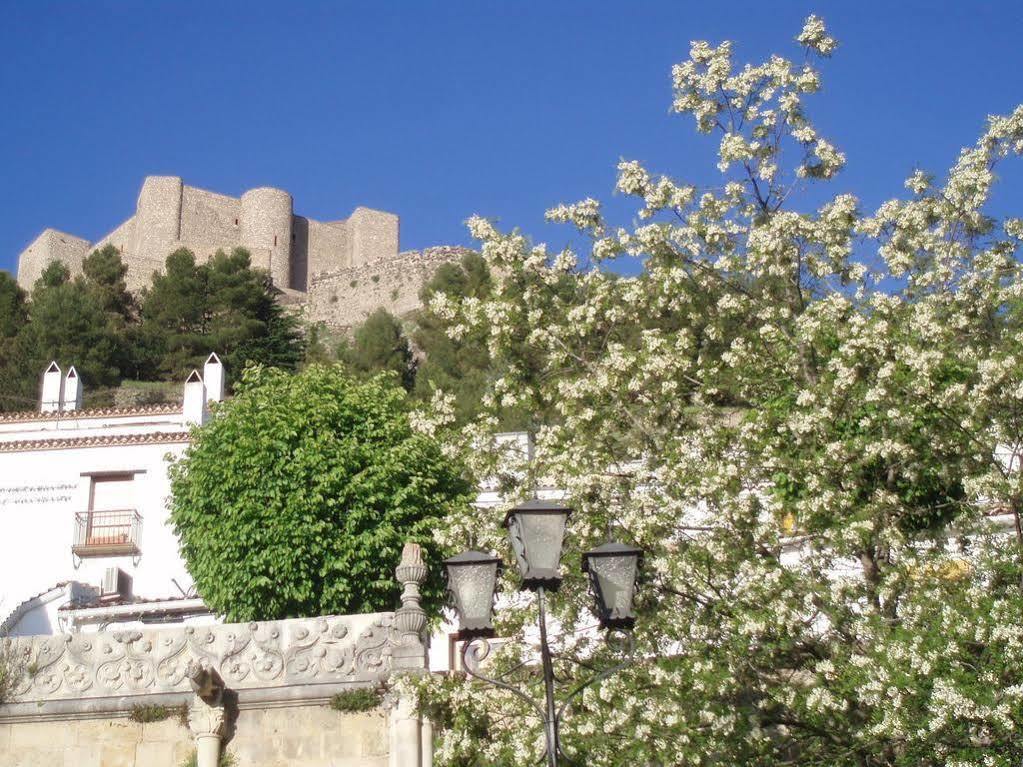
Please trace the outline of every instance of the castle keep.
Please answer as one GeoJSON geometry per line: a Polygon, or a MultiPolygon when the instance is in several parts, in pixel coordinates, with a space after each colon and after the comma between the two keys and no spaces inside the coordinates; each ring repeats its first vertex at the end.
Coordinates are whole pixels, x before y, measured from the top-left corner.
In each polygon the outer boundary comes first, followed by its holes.
{"type": "Polygon", "coordinates": [[[46,229],[18,257],[18,283],[29,290],[48,263],[56,259],[67,265],[73,275],[81,273],[82,261],[92,251],[110,244],[118,248],[128,269],[127,286],[135,291],[150,283],[153,272],[162,270],[167,256],[177,248],[189,248],[200,261],[210,258],[218,249],[246,248],[251,254],[253,266],[267,270],[286,303],[302,304],[308,320],[339,327],[354,326],[380,305],[399,315],[418,307],[418,291],[439,264],[458,256],[459,249],[437,248],[399,253],[399,220],[396,214],[359,207],[345,220],[322,222],[294,214],[292,196],[286,191],[268,187],[255,188],[236,198],[185,185],[180,177],[150,176],[144,180],[134,215],[95,243],[54,229],[46,229]]]}

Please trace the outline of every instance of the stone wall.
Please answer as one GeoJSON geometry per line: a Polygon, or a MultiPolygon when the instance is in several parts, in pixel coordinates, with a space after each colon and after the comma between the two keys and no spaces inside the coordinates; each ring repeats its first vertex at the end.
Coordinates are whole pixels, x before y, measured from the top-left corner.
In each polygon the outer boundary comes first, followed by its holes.
{"type": "Polygon", "coordinates": [[[18,283],[28,290],[51,260],[64,261],[75,275],[81,272],[81,262],[89,252],[110,243],[119,249],[128,269],[126,283],[135,292],[150,284],[154,273],[163,271],[168,254],[180,248],[189,248],[200,262],[207,260],[218,250],[245,247],[251,252],[252,266],[269,271],[276,287],[290,294],[296,291],[306,298],[306,318],[338,328],[350,328],[381,307],[399,316],[419,307],[418,292],[439,264],[459,257],[462,249],[443,247],[399,253],[400,221],[394,214],[358,206],[348,219],[322,222],[294,214],[291,194],[268,186],[251,190],[237,198],[185,185],[179,176],[153,176],[145,178],[134,215],[95,243],[48,228],[19,257],[18,283]]]}
{"type": "Polygon", "coordinates": [[[389,689],[393,673],[427,673],[426,615],[419,604],[419,586],[428,575],[419,545],[406,544],[394,575],[403,586],[401,605],[395,612],[205,626],[182,625],[143,629],[1,639],[5,657],[14,658],[15,683],[11,699],[0,706],[0,767],[177,767],[195,751],[198,767],[215,767],[225,750],[247,767],[430,767],[433,731],[415,710],[412,701],[389,689]],[[358,713],[339,713],[329,705],[333,695],[367,688],[384,691],[379,705],[358,713]],[[141,706],[152,713],[159,709],[160,721],[140,723],[141,706]]]}
{"type": "Polygon", "coordinates": [[[89,251],[89,241],[52,229],[47,229],[34,240],[19,257],[17,281],[24,289],[30,290],[45,268],[53,260],[61,261],[70,269],[72,276],[82,273],[82,262],[89,251]]]}
{"type": "Polygon", "coordinates": [[[309,285],[305,316],[308,321],[347,330],[361,322],[380,306],[399,317],[420,307],[419,292],[440,264],[458,261],[467,250],[459,247],[435,247],[419,251],[402,252],[397,259],[384,259],[314,277],[309,285]]]}
{"type": "MultiPolygon", "coordinates": [[[[267,708],[243,708],[238,711],[229,736],[225,737],[224,750],[233,756],[238,767],[389,767],[388,713],[382,709],[357,713],[340,713],[322,704],[267,708]]],[[[194,735],[173,711],[171,716],[163,721],[140,723],[125,716],[0,723],[0,767],[180,767],[195,751],[194,735]]]]}

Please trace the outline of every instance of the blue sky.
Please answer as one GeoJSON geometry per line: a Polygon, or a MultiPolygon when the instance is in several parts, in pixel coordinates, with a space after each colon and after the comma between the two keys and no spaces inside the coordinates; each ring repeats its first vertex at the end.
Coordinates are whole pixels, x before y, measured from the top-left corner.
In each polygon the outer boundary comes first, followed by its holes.
{"type": "MultiPolygon", "coordinates": [[[[487,215],[558,247],[570,233],[541,224],[546,206],[587,196],[610,198],[618,158],[640,159],[652,169],[701,184],[713,180],[714,143],[694,133],[690,119],[669,115],[670,65],[685,58],[691,39],[735,40],[739,59],[757,61],[774,51],[796,55],[791,42],[809,11],[822,14],[842,48],[823,68],[825,90],[808,104],[819,128],[847,153],[849,166],[833,189],[856,193],[868,206],[902,191],[901,181],[916,165],[940,172],[953,162],[960,146],[974,142],[988,113],[1006,112],[1023,100],[1023,3],[937,2],[520,2],[374,3],[54,2],[2,0],[0,84],[0,268],[15,269],[17,253],[48,225],[94,240],[132,213],[141,180],[148,174],[179,174],[190,184],[234,195],[261,184],[290,190],[298,213],[321,219],[345,218],[357,204],[389,210],[402,216],[402,248],[469,243],[462,223],[472,212],[487,215]]],[[[1006,165],[1006,182],[995,198],[996,209],[1020,215],[1023,163],[1006,165]]],[[[611,209],[627,214],[620,200],[611,209]]]]}

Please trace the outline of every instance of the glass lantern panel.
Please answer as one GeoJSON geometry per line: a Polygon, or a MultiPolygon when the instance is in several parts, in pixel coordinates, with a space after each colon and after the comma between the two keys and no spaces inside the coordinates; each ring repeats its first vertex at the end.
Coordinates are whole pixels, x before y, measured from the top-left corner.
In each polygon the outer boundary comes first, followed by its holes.
{"type": "Polygon", "coordinates": [[[461,565],[449,568],[450,588],[454,595],[460,618],[467,623],[489,622],[491,613],[496,577],[496,563],[491,562],[477,565],[461,565]]]}
{"type": "Polygon", "coordinates": [[[559,567],[566,522],[565,516],[561,514],[527,514],[522,516],[525,548],[528,564],[531,569],[556,571],[559,567]]]}
{"type": "Polygon", "coordinates": [[[630,615],[634,596],[637,558],[631,555],[619,556],[594,557],[589,561],[589,566],[599,581],[601,594],[611,617],[626,617],[630,615]]]}

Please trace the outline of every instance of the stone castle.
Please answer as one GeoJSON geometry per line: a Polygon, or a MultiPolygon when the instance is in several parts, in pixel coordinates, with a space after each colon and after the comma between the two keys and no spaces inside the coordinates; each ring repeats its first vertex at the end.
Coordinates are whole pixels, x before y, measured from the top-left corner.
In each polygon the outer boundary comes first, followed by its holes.
{"type": "Polygon", "coordinates": [[[56,259],[67,265],[73,275],[80,273],[84,258],[92,251],[110,244],[118,248],[128,269],[128,287],[135,291],[150,283],[153,273],[163,269],[167,255],[179,248],[189,248],[200,261],[210,258],[218,249],[246,248],[251,254],[253,266],[268,271],[285,304],[300,305],[307,320],[341,328],[352,327],[380,306],[399,316],[419,307],[418,291],[440,263],[458,258],[462,249],[441,247],[399,253],[399,218],[396,214],[359,207],[346,219],[323,222],[294,214],[292,196],[286,191],[268,187],[252,189],[236,198],[185,185],[180,177],[150,176],[144,180],[134,215],[95,243],[54,229],[46,229],[18,257],[18,283],[29,290],[47,264],[56,259]]]}

